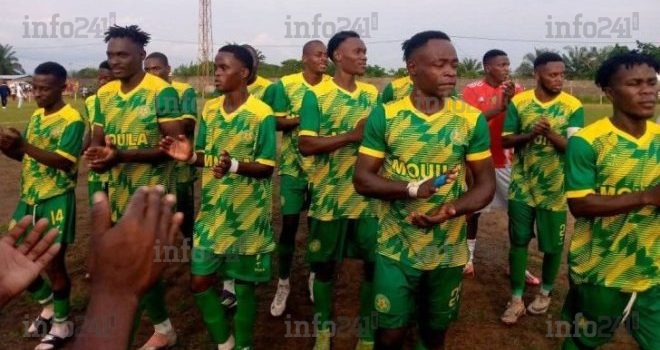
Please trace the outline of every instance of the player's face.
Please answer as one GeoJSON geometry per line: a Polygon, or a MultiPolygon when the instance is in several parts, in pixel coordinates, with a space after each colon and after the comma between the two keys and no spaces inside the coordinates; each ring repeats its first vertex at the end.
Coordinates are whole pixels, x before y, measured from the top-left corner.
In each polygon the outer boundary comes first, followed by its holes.
{"type": "Polygon", "coordinates": [[[657,87],[658,81],[656,73],[653,68],[645,64],[638,64],[627,69],[623,64],[611,78],[611,87],[606,88],[605,91],[615,107],[627,115],[637,119],[648,119],[653,117],[655,112],[655,106],[658,98],[657,87]]]}
{"type": "Polygon", "coordinates": [[[408,64],[408,69],[414,84],[427,95],[442,98],[451,96],[456,85],[457,76],[458,58],[455,50],[450,41],[437,39],[433,39],[428,41],[425,45],[414,52],[408,64]]]}
{"type": "Polygon", "coordinates": [[[140,47],[127,38],[112,38],[108,43],[107,52],[107,56],[110,67],[115,78],[120,79],[127,79],[138,73],[142,70],[142,64],[145,57],[145,51],[140,47]]]}
{"type": "Polygon", "coordinates": [[[510,59],[506,56],[497,56],[490,59],[484,68],[487,75],[491,76],[496,82],[501,83],[510,79],[510,59]]]}
{"type": "Polygon", "coordinates": [[[168,81],[170,72],[170,66],[165,64],[163,61],[157,58],[148,58],[144,60],[144,69],[146,72],[157,76],[164,80],[168,81]]]}
{"type": "Polygon", "coordinates": [[[320,43],[316,43],[309,48],[307,53],[303,55],[302,60],[303,65],[306,69],[315,73],[321,74],[325,72],[327,68],[328,58],[327,54],[327,50],[324,44],[320,43]]]}
{"type": "Polygon", "coordinates": [[[239,90],[243,84],[244,86],[249,76],[249,71],[232,53],[226,52],[219,52],[216,56],[214,61],[215,67],[215,85],[218,90],[224,93],[227,93],[239,90]]]}
{"type": "Polygon", "coordinates": [[[367,55],[366,57],[367,50],[363,41],[358,38],[348,38],[341,43],[334,54],[336,63],[341,67],[340,69],[349,74],[361,76],[365,74],[367,63],[367,55]]]}
{"type": "Polygon", "coordinates": [[[52,75],[40,75],[34,75],[32,86],[33,84],[33,93],[37,104],[39,108],[46,108],[61,100],[63,91],[64,91],[66,84],[58,81],[56,77],[52,75]]]}
{"type": "Polygon", "coordinates": [[[563,86],[565,70],[565,66],[563,62],[548,62],[548,63],[537,68],[535,72],[535,76],[538,84],[540,85],[547,91],[554,94],[559,94],[561,91],[563,86]]]}
{"type": "Polygon", "coordinates": [[[115,78],[113,76],[111,70],[100,68],[98,74],[97,80],[99,87],[100,87],[106,84],[115,78]]]}

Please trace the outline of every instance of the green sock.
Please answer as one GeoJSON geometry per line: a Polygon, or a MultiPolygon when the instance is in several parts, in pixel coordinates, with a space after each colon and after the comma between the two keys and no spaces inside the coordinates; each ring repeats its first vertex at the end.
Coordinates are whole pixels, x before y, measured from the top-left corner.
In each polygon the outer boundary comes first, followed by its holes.
{"type": "Polygon", "coordinates": [[[62,322],[66,321],[69,315],[70,311],[70,305],[69,290],[65,291],[55,291],[54,294],[53,305],[54,303],[54,322],[62,322]]]}
{"type": "Polygon", "coordinates": [[[318,314],[318,322],[317,329],[320,330],[327,329],[329,324],[332,305],[332,282],[328,280],[328,282],[315,279],[313,287],[314,299],[314,304],[315,314],[314,318],[316,321],[316,314],[318,314]],[[325,322],[326,326],[323,326],[325,322]]]}
{"type": "Polygon", "coordinates": [[[543,258],[542,273],[542,288],[549,293],[552,289],[560,268],[562,257],[562,253],[545,253],[543,258]]]}
{"type": "Polygon", "coordinates": [[[165,321],[169,318],[165,303],[165,286],[163,281],[160,279],[143,295],[143,300],[147,314],[154,325],[159,324],[165,321]]]}
{"type": "Polygon", "coordinates": [[[375,315],[373,291],[373,282],[363,281],[360,290],[360,308],[359,313],[360,319],[358,331],[358,336],[362,341],[373,342],[374,340],[374,330],[376,326],[374,323],[376,317],[375,315]]]}
{"type": "Polygon", "coordinates": [[[202,315],[203,320],[206,325],[210,335],[211,339],[214,344],[222,344],[226,342],[229,337],[230,333],[228,325],[225,319],[225,312],[224,308],[221,304],[217,293],[213,287],[201,293],[194,294],[194,299],[202,315]]]}
{"type": "Polygon", "coordinates": [[[31,294],[33,299],[43,305],[47,305],[53,300],[51,300],[53,292],[51,287],[49,283],[40,276],[36,281],[31,284],[28,290],[31,294]]]}
{"type": "Polygon", "coordinates": [[[290,275],[293,258],[294,249],[295,245],[288,243],[280,242],[278,246],[279,254],[279,279],[287,279],[290,275]]]}
{"type": "Polygon", "coordinates": [[[236,283],[235,287],[237,299],[237,309],[234,317],[235,339],[235,349],[252,349],[254,342],[254,327],[256,323],[257,311],[257,305],[256,288],[254,284],[250,283],[246,284],[240,283],[236,283]]]}
{"type": "Polygon", "coordinates": [[[525,286],[525,272],[527,265],[528,251],[527,247],[511,246],[509,254],[510,276],[512,291],[513,296],[522,296],[525,286]]]}

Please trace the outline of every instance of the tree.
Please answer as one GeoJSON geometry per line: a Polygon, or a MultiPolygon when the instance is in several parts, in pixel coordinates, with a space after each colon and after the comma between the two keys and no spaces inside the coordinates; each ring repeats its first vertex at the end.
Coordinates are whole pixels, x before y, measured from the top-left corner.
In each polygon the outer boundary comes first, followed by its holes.
{"type": "Polygon", "coordinates": [[[458,77],[467,78],[475,78],[479,77],[483,75],[483,67],[481,62],[476,59],[472,58],[468,58],[464,58],[458,63],[457,72],[458,77]]]}
{"type": "MultiPolygon", "coordinates": [[[[188,64],[184,64],[180,65],[173,70],[172,74],[173,76],[186,77],[196,76],[200,75],[200,63],[191,62],[188,64]]],[[[208,74],[212,76],[214,73],[214,62],[208,62],[208,74]]]]}
{"type": "Polygon", "coordinates": [[[405,68],[391,69],[388,71],[388,75],[394,76],[397,77],[403,77],[408,75],[408,72],[406,68],[404,67],[405,68]]]}
{"type": "Polygon", "coordinates": [[[297,73],[303,70],[303,65],[302,60],[296,59],[288,59],[286,60],[281,62],[281,64],[280,71],[282,76],[297,73]]]}
{"type": "Polygon", "coordinates": [[[15,56],[16,54],[11,45],[4,45],[0,44],[0,74],[5,75],[9,75],[24,74],[25,72],[22,66],[19,62],[17,57],[15,56]]]}
{"type": "Polygon", "coordinates": [[[387,75],[386,70],[386,69],[377,65],[367,65],[365,73],[366,78],[367,77],[382,77],[387,75]]]}
{"type": "Polygon", "coordinates": [[[660,46],[657,46],[650,43],[643,43],[639,41],[637,41],[637,49],[643,53],[648,55],[654,57],[656,61],[660,61],[660,46]]]}
{"type": "Polygon", "coordinates": [[[98,69],[93,67],[86,67],[88,68],[83,68],[77,71],[74,71],[70,72],[71,76],[74,78],[96,78],[98,75],[98,69]]]}

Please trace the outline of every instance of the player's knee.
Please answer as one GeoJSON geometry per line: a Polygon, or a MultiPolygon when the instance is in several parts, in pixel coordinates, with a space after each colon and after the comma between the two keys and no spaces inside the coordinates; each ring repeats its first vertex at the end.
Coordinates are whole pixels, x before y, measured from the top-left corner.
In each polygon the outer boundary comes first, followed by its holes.
{"type": "Polygon", "coordinates": [[[196,276],[192,275],[190,282],[190,289],[192,293],[197,294],[201,293],[213,287],[214,278],[211,276],[196,276]]]}

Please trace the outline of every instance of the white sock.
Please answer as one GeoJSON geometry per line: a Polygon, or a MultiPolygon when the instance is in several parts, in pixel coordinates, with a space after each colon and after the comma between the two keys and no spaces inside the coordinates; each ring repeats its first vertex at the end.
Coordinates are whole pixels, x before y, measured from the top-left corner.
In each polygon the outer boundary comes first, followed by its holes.
{"type": "Polygon", "coordinates": [[[511,299],[512,301],[517,303],[518,302],[522,302],[522,296],[512,295],[512,299],[511,299]]]}
{"type": "Polygon", "coordinates": [[[474,256],[474,253],[476,245],[476,239],[468,239],[467,241],[469,252],[469,261],[472,261],[474,256]]]}
{"type": "Polygon", "coordinates": [[[230,335],[226,342],[218,345],[218,350],[231,350],[234,348],[235,342],[233,335],[230,335]]]}
{"type": "Polygon", "coordinates": [[[291,285],[289,283],[289,278],[285,278],[287,279],[279,279],[279,283],[277,284],[281,285],[285,285],[287,286],[291,285]]]}
{"type": "Polygon", "coordinates": [[[50,304],[44,305],[44,306],[40,315],[42,318],[49,319],[53,317],[54,313],[54,304],[51,302],[50,304]]]}
{"type": "Polygon", "coordinates": [[[235,294],[235,287],[234,280],[232,279],[228,280],[225,280],[223,283],[223,289],[233,294],[235,294]]]}
{"type": "Polygon", "coordinates": [[[169,318],[163,322],[159,324],[154,325],[154,329],[156,333],[162,334],[166,334],[172,331],[173,327],[169,318]]]}
{"type": "Polygon", "coordinates": [[[548,295],[549,297],[550,291],[547,291],[543,288],[541,288],[541,291],[540,291],[542,295],[547,297],[548,295]]]}
{"type": "Polygon", "coordinates": [[[61,322],[54,322],[50,332],[49,333],[56,336],[63,338],[65,338],[71,336],[71,331],[69,328],[69,323],[65,320],[61,322]]]}

